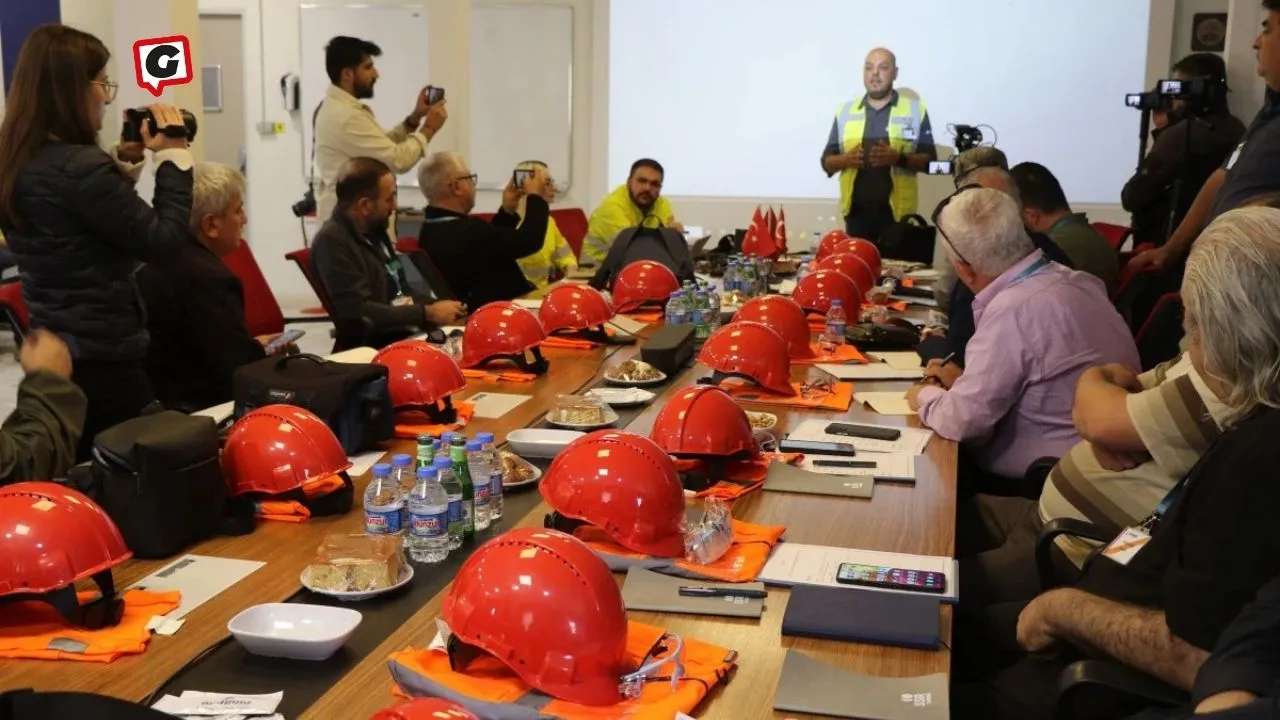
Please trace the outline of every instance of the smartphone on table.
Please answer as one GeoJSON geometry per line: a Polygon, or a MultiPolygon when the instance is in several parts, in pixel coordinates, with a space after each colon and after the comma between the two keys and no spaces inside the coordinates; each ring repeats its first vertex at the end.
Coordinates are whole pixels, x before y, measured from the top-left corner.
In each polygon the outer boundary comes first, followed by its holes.
{"type": "Polygon", "coordinates": [[[294,329],[289,329],[279,335],[264,346],[264,350],[267,355],[273,355],[279,352],[289,345],[292,344],[306,334],[306,330],[294,329]]]}
{"type": "Polygon", "coordinates": [[[847,423],[831,423],[824,428],[824,432],[829,435],[836,435],[857,438],[890,441],[897,441],[901,436],[901,431],[895,428],[847,423]]]}
{"type": "Polygon", "coordinates": [[[945,575],[939,572],[925,571],[850,563],[841,563],[838,568],[836,579],[838,583],[902,590],[936,593],[945,593],[945,575]]]}
{"type": "Polygon", "coordinates": [[[852,444],[831,442],[796,440],[787,438],[781,441],[779,447],[781,451],[786,452],[844,456],[856,456],[856,449],[852,444]]]}

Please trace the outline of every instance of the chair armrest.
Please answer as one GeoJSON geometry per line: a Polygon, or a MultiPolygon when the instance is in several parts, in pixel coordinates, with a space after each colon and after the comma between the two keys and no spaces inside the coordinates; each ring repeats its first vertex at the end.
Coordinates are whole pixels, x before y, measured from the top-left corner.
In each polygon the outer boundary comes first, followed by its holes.
{"type": "Polygon", "coordinates": [[[1044,484],[1053,468],[1060,459],[1052,456],[1044,456],[1033,461],[1028,467],[1024,474],[1025,487],[1029,492],[1034,488],[1034,497],[1039,497],[1044,484]]]}
{"type": "Polygon", "coordinates": [[[1049,590],[1056,586],[1054,579],[1054,571],[1051,554],[1051,550],[1057,537],[1061,535],[1066,535],[1099,542],[1108,542],[1114,537],[1095,524],[1072,518],[1059,518],[1048,523],[1042,528],[1037,537],[1035,549],[1035,558],[1042,590],[1049,590]]]}
{"type": "MultiPolygon", "coordinates": [[[[1112,706],[1130,704],[1136,707],[1146,707],[1154,704],[1165,707],[1179,706],[1190,701],[1188,693],[1114,660],[1085,660],[1073,663],[1063,670],[1059,677],[1055,714],[1057,718],[1087,717],[1092,719],[1098,717],[1097,705],[1112,706]],[[1089,704],[1086,695],[1095,701],[1089,704]]],[[[1132,713],[1127,711],[1118,717],[1127,717],[1132,713]]]]}

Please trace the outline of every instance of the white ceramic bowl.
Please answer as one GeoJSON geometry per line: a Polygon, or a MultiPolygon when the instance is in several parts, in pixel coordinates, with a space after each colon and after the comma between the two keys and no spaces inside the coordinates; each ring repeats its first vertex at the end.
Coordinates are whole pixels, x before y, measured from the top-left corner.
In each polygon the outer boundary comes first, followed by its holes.
{"type": "Polygon", "coordinates": [[[581,431],[549,429],[526,429],[513,430],[508,434],[506,439],[513,452],[523,457],[530,458],[553,458],[569,443],[585,434],[581,431]]]}
{"type": "Polygon", "coordinates": [[[363,616],[360,612],[346,608],[294,603],[270,603],[251,606],[228,621],[228,630],[250,653],[261,656],[316,661],[326,660],[343,646],[361,622],[363,616]]]}

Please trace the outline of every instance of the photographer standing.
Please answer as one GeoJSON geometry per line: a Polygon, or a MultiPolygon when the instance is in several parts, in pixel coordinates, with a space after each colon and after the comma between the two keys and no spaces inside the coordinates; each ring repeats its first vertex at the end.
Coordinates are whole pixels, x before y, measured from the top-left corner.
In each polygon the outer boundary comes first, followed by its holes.
{"type": "Polygon", "coordinates": [[[1229,112],[1226,89],[1226,67],[1223,58],[1211,52],[1188,55],[1172,67],[1172,79],[1184,81],[1203,79],[1218,89],[1202,100],[1173,99],[1170,106],[1164,113],[1167,119],[1164,126],[1153,131],[1152,147],[1133,177],[1126,184],[1121,195],[1124,208],[1131,213],[1135,247],[1146,242],[1160,247],[1185,216],[1199,190],[1237,145],[1246,130],[1244,124],[1229,112]]]}
{"type": "Polygon", "coordinates": [[[138,261],[164,263],[177,256],[186,240],[192,202],[192,159],[184,131],[173,137],[162,132],[169,126],[183,127],[183,118],[175,107],[158,104],[149,107],[155,123],[142,123],[143,144],[123,144],[113,157],[96,145],[107,107],[114,99],[117,85],[105,76],[109,52],[97,37],[57,23],[37,27],[22,45],[14,70],[4,120],[0,127],[0,227],[20,266],[23,294],[30,308],[32,325],[59,335],[71,349],[74,381],[88,398],[87,418],[77,457],[84,461],[96,433],[143,413],[155,400],[144,366],[148,343],[144,308],[130,276],[138,261]],[[143,147],[154,151],[155,191],[152,206],[141,200],[127,171],[137,171],[143,147]]]}

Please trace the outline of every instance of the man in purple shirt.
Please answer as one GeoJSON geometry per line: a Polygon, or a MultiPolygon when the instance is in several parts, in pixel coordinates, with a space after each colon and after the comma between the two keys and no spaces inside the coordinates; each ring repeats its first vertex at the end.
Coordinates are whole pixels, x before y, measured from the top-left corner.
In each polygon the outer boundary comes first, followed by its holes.
{"type": "Polygon", "coordinates": [[[959,190],[942,204],[934,218],[958,279],[975,293],[973,308],[976,330],[968,345],[965,369],[935,361],[927,368],[925,382],[908,391],[908,401],[923,423],[942,436],[965,444],[970,459],[982,473],[1011,480],[1008,488],[972,487],[974,491],[1023,493],[1016,483],[1033,461],[1044,456],[1059,457],[1080,440],[1073,422],[1072,409],[1077,378],[1091,366],[1113,363],[1140,368],[1138,354],[1130,332],[1110,302],[1102,282],[1087,273],[1073,271],[1049,260],[1027,237],[1015,200],[998,191],[970,185],[959,190]]]}

